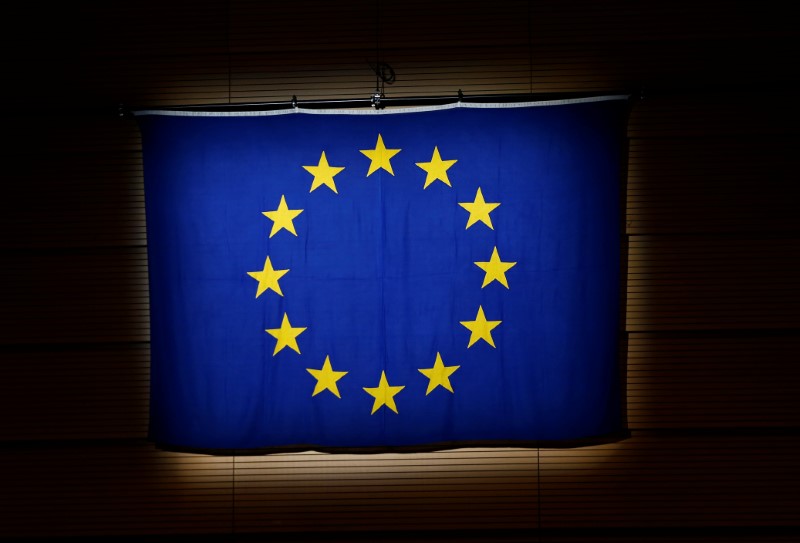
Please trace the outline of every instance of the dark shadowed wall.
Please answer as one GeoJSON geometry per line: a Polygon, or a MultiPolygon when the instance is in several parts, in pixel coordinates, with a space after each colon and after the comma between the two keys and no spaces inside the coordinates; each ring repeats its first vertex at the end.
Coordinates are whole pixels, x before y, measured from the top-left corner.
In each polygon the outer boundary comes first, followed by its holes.
{"type": "Polygon", "coordinates": [[[800,537],[800,225],[797,157],[800,141],[796,16],[776,2],[577,1],[330,1],[260,2],[252,0],[142,1],[6,7],[4,21],[2,188],[0,222],[0,536],[195,536],[273,540],[275,535],[357,532],[374,541],[379,531],[418,540],[657,541],[790,541],[800,537]],[[118,105],[139,106],[367,97],[376,86],[370,66],[378,56],[394,68],[398,80],[385,88],[387,96],[610,91],[629,90],[638,96],[630,117],[625,223],[627,292],[620,330],[630,438],[609,444],[563,449],[466,449],[414,454],[332,455],[320,453],[212,456],[160,451],[147,441],[149,350],[146,243],[140,138],[135,120],[116,116],[118,105]]]}

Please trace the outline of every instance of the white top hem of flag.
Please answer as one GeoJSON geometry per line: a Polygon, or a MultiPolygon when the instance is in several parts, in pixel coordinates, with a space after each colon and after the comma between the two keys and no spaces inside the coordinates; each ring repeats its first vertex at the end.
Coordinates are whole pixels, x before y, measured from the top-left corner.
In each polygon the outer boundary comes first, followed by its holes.
{"type": "MultiPolygon", "coordinates": [[[[249,117],[294,114],[300,113],[328,115],[332,114],[345,115],[379,115],[423,112],[459,108],[514,108],[552,106],[615,100],[627,100],[630,95],[607,95],[603,96],[537,101],[501,103],[477,103],[459,102],[441,105],[410,107],[401,107],[390,109],[312,109],[297,107],[280,110],[258,111],[222,111],[216,112],[156,109],[133,111],[135,116],[154,115],[214,117],[249,117]]],[[[235,107],[235,103],[230,106],[235,107]]]]}

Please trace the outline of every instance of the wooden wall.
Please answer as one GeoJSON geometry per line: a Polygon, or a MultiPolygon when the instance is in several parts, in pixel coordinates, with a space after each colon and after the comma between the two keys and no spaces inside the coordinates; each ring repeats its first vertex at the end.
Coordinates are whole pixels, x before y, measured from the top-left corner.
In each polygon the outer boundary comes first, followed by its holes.
{"type": "Polygon", "coordinates": [[[5,19],[2,212],[0,218],[0,538],[86,536],[160,536],[156,540],[277,540],[281,537],[348,534],[344,540],[497,541],[790,541],[800,537],[800,225],[797,157],[800,140],[796,17],[779,3],[632,1],[329,1],[261,2],[254,0],[140,1],[9,7],[5,19]],[[630,438],[616,443],[570,449],[464,449],[418,454],[328,455],[320,453],[212,456],[159,451],[146,441],[149,381],[147,270],[140,139],[135,121],[116,116],[117,107],[351,97],[364,99],[374,90],[376,50],[398,75],[387,96],[628,90],[642,94],[630,117],[625,239],[628,246],[624,368],[630,438]]]}

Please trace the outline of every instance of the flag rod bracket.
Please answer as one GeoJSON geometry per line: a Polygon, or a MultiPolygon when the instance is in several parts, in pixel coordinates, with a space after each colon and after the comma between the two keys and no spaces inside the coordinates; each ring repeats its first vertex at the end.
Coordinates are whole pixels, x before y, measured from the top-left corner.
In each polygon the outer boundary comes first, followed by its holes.
{"type": "Polygon", "coordinates": [[[421,96],[387,97],[378,90],[366,98],[317,99],[299,100],[295,94],[289,101],[233,103],[214,103],[164,106],[127,107],[123,104],[118,105],[118,116],[123,117],[131,117],[135,111],[148,110],[200,112],[252,112],[302,108],[311,109],[359,108],[363,107],[381,109],[388,107],[410,107],[432,105],[445,105],[457,103],[513,103],[588,98],[618,94],[632,95],[631,91],[581,92],[499,94],[465,95],[461,88],[455,94],[440,96],[421,96]]]}

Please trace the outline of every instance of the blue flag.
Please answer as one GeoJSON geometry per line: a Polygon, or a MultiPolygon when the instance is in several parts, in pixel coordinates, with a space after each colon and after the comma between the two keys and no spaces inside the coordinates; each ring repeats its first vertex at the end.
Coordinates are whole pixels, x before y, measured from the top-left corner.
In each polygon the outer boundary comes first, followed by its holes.
{"type": "Polygon", "coordinates": [[[515,105],[511,107],[449,107],[396,111],[317,111],[224,115],[139,112],[143,141],[152,342],[150,437],[162,445],[205,449],[292,448],[339,448],[505,444],[585,438],[617,432],[621,427],[618,355],[620,264],[620,181],[624,164],[625,96],[515,105]]]}

